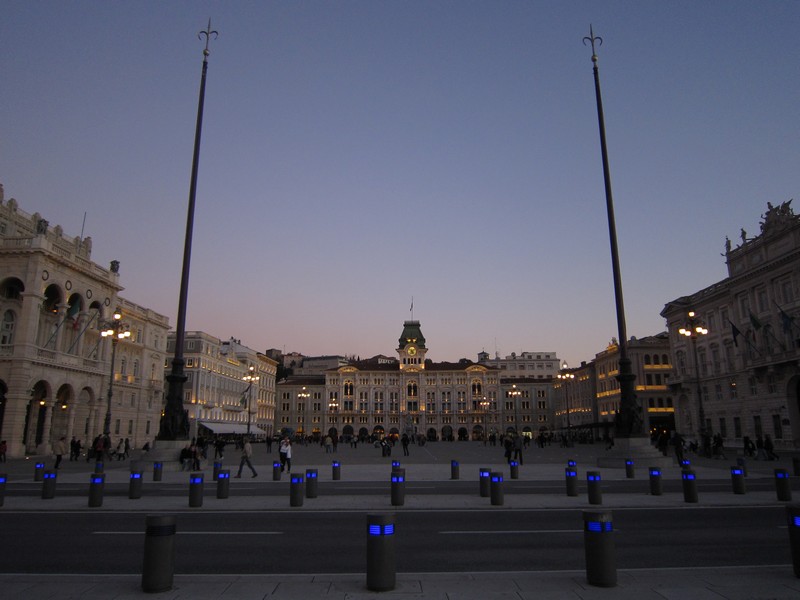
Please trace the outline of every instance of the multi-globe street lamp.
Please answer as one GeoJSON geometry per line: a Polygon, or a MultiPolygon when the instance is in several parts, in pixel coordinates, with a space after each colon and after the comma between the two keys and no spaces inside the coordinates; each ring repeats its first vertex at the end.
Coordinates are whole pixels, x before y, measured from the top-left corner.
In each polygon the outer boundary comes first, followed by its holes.
{"type": "Polygon", "coordinates": [[[490,403],[484,395],[479,404],[483,415],[483,428],[482,437],[485,444],[488,438],[488,419],[487,417],[490,405],[490,403]]]}
{"type": "Polygon", "coordinates": [[[298,403],[299,406],[302,406],[302,416],[301,425],[302,435],[305,436],[306,435],[305,424],[306,406],[308,398],[312,395],[308,392],[306,387],[304,385],[299,393],[297,393],[298,403]]]}
{"type": "Polygon", "coordinates": [[[508,391],[508,395],[513,399],[514,413],[514,431],[515,435],[519,433],[518,424],[518,398],[522,395],[522,391],[517,389],[516,384],[512,384],[512,389],[508,391]]]}
{"type": "Polygon", "coordinates": [[[129,325],[121,321],[122,317],[121,311],[118,308],[114,313],[112,319],[104,324],[104,328],[101,332],[101,337],[111,337],[112,352],[111,356],[109,382],[107,396],[107,408],[105,416],[103,432],[105,436],[110,436],[111,420],[111,409],[113,389],[115,356],[117,344],[119,340],[131,337],[129,325]]]}
{"type": "Polygon", "coordinates": [[[704,325],[701,319],[697,317],[694,311],[689,311],[685,325],[679,329],[679,334],[690,338],[692,342],[693,352],[696,374],[696,388],[698,407],[698,422],[697,432],[702,441],[704,453],[708,453],[707,440],[706,422],[702,396],[701,377],[701,370],[697,346],[697,340],[699,336],[707,335],[709,331],[704,325]]]}
{"type": "Polygon", "coordinates": [[[248,370],[248,374],[243,377],[243,380],[248,382],[248,386],[245,392],[247,395],[247,436],[249,437],[251,429],[251,410],[252,392],[253,384],[258,382],[260,378],[256,373],[255,367],[251,365],[248,370]]]}
{"type": "Polygon", "coordinates": [[[562,365],[562,372],[557,375],[558,379],[562,381],[562,391],[565,402],[567,430],[565,445],[570,448],[572,444],[570,415],[569,392],[568,384],[574,380],[574,374],[567,371],[568,365],[565,361],[562,365]]]}

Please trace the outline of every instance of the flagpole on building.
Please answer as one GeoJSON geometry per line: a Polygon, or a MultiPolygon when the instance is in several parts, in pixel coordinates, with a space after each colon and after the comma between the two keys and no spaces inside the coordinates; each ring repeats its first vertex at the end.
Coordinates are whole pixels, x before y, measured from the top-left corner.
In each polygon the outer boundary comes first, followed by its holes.
{"type": "Polygon", "coordinates": [[[189,198],[178,311],[175,334],[175,351],[170,374],[166,376],[168,387],[165,406],[157,438],[159,440],[172,441],[189,439],[189,427],[188,416],[183,406],[183,387],[187,378],[184,372],[184,350],[185,328],[193,227],[203,113],[210,40],[218,35],[218,31],[212,31],[209,18],[207,29],[197,34],[200,39],[205,35],[205,47],[203,51],[203,60],[197,114],[189,198]]]}
{"type": "Polygon", "coordinates": [[[615,435],[620,438],[639,437],[642,433],[642,419],[636,401],[634,384],[635,376],[632,371],[631,361],[628,355],[626,326],[622,286],[611,183],[602,100],[599,77],[598,62],[596,47],[602,44],[602,38],[594,35],[591,25],[589,36],[583,38],[584,46],[587,41],[591,44],[593,68],[604,180],[614,286],[618,332],[619,370],[617,378],[620,388],[620,404],[615,423],[615,435]]]}

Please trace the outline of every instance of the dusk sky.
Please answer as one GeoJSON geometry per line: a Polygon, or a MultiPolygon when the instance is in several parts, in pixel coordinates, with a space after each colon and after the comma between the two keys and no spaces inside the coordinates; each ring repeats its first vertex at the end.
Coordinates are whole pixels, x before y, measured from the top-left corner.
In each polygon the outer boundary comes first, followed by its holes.
{"type": "Polygon", "coordinates": [[[0,182],[26,213],[38,213],[71,236],[92,236],[93,260],[104,266],[119,259],[124,298],[166,315],[175,325],[203,47],[196,34],[210,22],[219,33],[210,50],[186,327],[262,350],[272,347],[309,354],[393,355],[412,301],[433,361],[475,359],[478,352],[552,351],[573,366],[592,359],[617,333],[606,210],[590,48],[582,43],[591,26],[604,41],[598,52],[629,336],[643,337],[666,330],[659,313],[667,302],[725,279],[724,238],[738,244],[742,227],[754,237],[768,202],[777,205],[800,193],[800,1],[384,1],[378,0],[102,2],[4,1],[0,10],[0,182]]]}

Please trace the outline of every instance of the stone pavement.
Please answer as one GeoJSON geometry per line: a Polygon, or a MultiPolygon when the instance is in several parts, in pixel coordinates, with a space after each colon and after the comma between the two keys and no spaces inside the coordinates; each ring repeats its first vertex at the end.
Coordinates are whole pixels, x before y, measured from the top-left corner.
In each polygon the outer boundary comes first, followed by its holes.
{"type": "MultiPolygon", "coordinates": [[[[232,480],[229,499],[215,499],[210,465],[205,465],[206,494],[202,508],[188,508],[187,495],[181,488],[188,483],[188,472],[164,471],[162,484],[175,487],[175,495],[147,496],[152,477],[147,465],[142,499],[106,495],[102,508],[88,508],[86,496],[62,496],[42,501],[38,494],[41,484],[33,482],[33,465],[39,459],[50,467],[53,458],[35,457],[10,461],[0,467],[8,476],[7,489],[16,492],[6,496],[2,512],[49,510],[82,511],[140,511],[144,514],[213,510],[333,510],[398,512],[424,509],[509,510],[573,506],[577,509],[594,509],[583,492],[580,497],[566,498],[564,488],[564,468],[569,457],[577,461],[580,481],[585,481],[586,470],[601,471],[603,482],[625,479],[624,468],[596,468],[597,456],[603,453],[601,445],[529,450],[519,471],[519,481],[536,483],[534,494],[506,494],[503,506],[494,506],[477,494],[478,467],[488,467],[510,477],[500,449],[469,442],[437,443],[412,448],[410,457],[393,455],[406,469],[407,490],[403,507],[390,506],[388,487],[391,460],[372,447],[340,447],[336,455],[326,455],[319,446],[294,447],[294,473],[304,473],[306,468],[317,468],[321,483],[332,480],[331,459],[340,460],[342,481],[387,482],[387,494],[322,496],[304,501],[303,507],[289,507],[287,476],[281,482],[272,482],[272,461],[278,454],[267,455],[263,446],[256,446],[255,466],[260,477],[232,480]],[[448,493],[451,459],[459,461],[460,480],[476,482],[476,495],[448,493]],[[243,495],[250,486],[285,486],[287,495],[243,495]],[[414,485],[437,486],[441,494],[412,494],[414,485]]],[[[587,584],[585,571],[543,571],[488,573],[398,573],[395,590],[378,593],[367,591],[365,572],[335,574],[191,575],[176,574],[172,591],[146,595],[141,589],[141,572],[124,575],[21,574],[0,573],[0,599],[121,599],[146,597],[195,600],[212,599],[360,600],[369,598],[467,600],[533,599],[740,600],[797,600],[800,596],[800,580],[794,576],[788,550],[785,564],[747,567],[696,567],[688,569],[618,569],[618,586],[604,589],[587,584]]],[[[730,491],[730,465],[735,463],[734,455],[729,460],[690,459],[698,480],[718,480],[713,492],[701,492],[698,506],[780,505],[773,491],[756,491],[737,496],[730,491]]],[[[636,464],[636,475],[642,486],[641,493],[615,494],[603,493],[603,508],[682,506],[681,493],[648,494],[647,464],[636,464]]],[[[58,477],[59,487],[87,486],[93,463],[64,461],[58,477]]],[[[782,467],[792,473],[792,455],[775,462],[748,461],[748,480],[773,477],[773,468],[782,467]]],[[[129,462],[107,463],[106,482],[128,484],[129,462]]],[[[239,455],[231,448],[222,467],[236,472],[239,455]]],[[[680,479],[680,470],[675,466],[663,468],[663,480],[680,479]]],[[[792,478],[793,493],[798,497],[796,481],[792,478]]]]}

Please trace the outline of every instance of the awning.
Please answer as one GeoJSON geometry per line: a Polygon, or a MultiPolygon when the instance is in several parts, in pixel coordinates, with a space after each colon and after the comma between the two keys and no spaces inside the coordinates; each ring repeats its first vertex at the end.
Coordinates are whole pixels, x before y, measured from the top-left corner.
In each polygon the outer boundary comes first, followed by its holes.
{"type": "MultiPolygon", "coordinates": [[[[227,423],[203,421],[197,422],[216,434],[247,434],[247,424],[235,423],[227,423]]],[[[264,435],[265,431],[254,424],[250,424],[250,435],[264,435]]]]}

